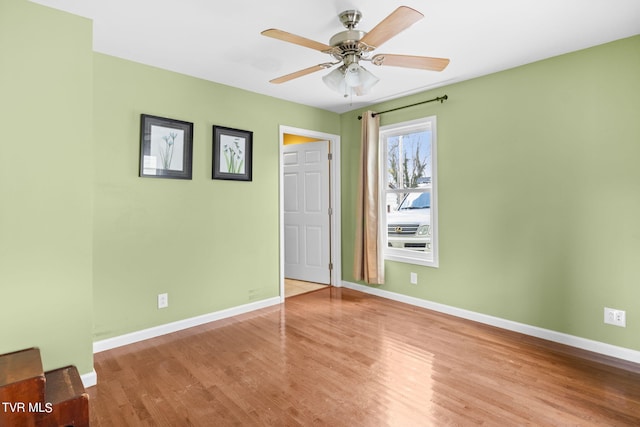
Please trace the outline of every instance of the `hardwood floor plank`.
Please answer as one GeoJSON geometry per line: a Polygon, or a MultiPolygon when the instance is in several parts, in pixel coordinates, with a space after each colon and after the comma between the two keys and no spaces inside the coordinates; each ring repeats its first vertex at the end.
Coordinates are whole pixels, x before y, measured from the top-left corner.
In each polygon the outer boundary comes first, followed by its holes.
{"type": "Polygon", "coordinates": [[[285,298],[287,298],[298,295],[326,288],[329,286],[327,285],[286,278],[285,279],[285,298]]]}
{"type": "Polygon", "coordinates": [[[287,303],[96,354],[97,386],[89,388],[92,426],[130,425],[135,426],[243,426],[254,425],[277,426],[433,426],[454,425],[513,426],[528,425],[631,426],[640,424],[640,366],[450,316],[346,289],[328,288],[287,299],[287,303]]]}

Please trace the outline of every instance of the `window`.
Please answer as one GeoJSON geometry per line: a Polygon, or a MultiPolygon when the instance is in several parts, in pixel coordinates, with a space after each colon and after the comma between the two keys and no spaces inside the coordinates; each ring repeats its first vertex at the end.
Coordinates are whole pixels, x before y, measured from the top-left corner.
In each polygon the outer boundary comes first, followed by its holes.
{"type": "Polygon", "coordinates": [[[381,177],[384,181],[381,185],[382,190],[381,205],[381,223],[385,229],[382,234],[386,237],[385,248],[385,259],[437,267],[438,263],[437,250],[437,209],[436,186],[436,117],[432,117],[381,127],[380,132],[381,149],[383,154],[381,177]]]}

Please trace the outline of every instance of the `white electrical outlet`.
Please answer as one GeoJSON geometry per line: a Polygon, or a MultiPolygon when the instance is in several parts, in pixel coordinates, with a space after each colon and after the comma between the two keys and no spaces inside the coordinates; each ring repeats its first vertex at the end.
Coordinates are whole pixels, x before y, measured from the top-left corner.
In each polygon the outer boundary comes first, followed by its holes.
{"type": "Polygon", "coordinates": [[[418,282],[418,278],[417,273],[413,272],[411,272],[410,275],[410,283],[414,285],[416,285],[418,282]]]}
{"type": "Polygon", "coordinates": [[[626,312],[623,310],[614,309],[606,307],[604,309],[604,323],[618,326],[622,327],[626,327],[626,312]]]}
{"type": "Polygon", "coordinates": [[[158,306],[159,309],[168,307],[168,294],[166,293],[161,293],[163,294],[158,294],[157,300],[158,306]]]}

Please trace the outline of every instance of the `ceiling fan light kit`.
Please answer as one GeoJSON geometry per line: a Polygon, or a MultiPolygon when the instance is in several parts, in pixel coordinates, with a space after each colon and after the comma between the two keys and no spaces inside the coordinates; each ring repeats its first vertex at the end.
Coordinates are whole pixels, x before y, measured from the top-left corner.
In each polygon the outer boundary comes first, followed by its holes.
{"type": "Polygon", "coordinates": [[[361,66],[356,63],[352,63],[348,66],[343,65],[333,70],[322,78],[325,84],[331,89],[342,94],[345,98],[354,95],[360,96],[367,94],[371,89],[380,79],[361,66]]]}
{"type": "Polygon", "coordinates": [[[348,10],[341,13],[338,17],[347,30],[338,33],[331,37],[328,45],[275,29],[264,30],[261,34],[270,37],[316,50],[332,56],[337,62],[320,64],[273,79],[271,83],[280,84],[323,69],[339,66],[323,77],[324,84],[346,97],[353,95],[360,96],[369,93],[372,87],[379,81],[377,77],[360,65],[360,61],[367,61],[377,66],[392,66],[437,71],[441,71],[448,65],[449,60],[445,58],[438,58],[390,54],[378,54],[369,59],[371,52],[390,39],[424,17],[420,12],[405,6],[401,6],[384,19],[368,33],[355,29],[362,17],[362,12],[355,10],[348,10]]]}

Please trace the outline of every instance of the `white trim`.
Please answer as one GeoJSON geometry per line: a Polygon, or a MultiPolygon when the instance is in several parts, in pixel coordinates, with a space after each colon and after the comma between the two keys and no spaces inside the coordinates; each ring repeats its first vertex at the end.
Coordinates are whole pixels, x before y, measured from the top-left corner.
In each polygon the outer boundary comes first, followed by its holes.
{"type": "Polygon", "coordinates": [[[83,374],[80,376],[84,387],[86,388],[97,385],[97,374],[95,370],[95,369],[90,372],[85,374],[83,374]]]}
{"type": "Polygon", "coordinates": [[[604,355],[640,364],[640,351],[612,345],[559,332],[516,322],[492,316],[434,302],[350,282],[342,281],[344,287],[400,302],[439,312],[520,333],[604,355]]]}
{"type": "Polygon", "coordinates": [[[341,197],[341,184],[340,179],[341,159],[340,136],[336,135],[282,125],[279,125],[279,132],[280,141],[279,148],[279,239],[280,249],[279,253],[280,259],[280,298],[283,303],[285,298],[284,281],[284,211],[283,163],[284,134],[289,134],[322,140],[328,140],[330,144],[330,152],[332,156],[332,162],[330,170],[330,196],[332,212],[331,221],[331,261],[333,268],[330,274],[330,281],[333,286],[341,286],[341,207],[340,203],[341,197]]]}
{"type": "Polygon", "coordinates": [[[93,352],[97,353],[163,335],[200,325],[214,321],[224,319],[282,303],[280,296],[226,309],[153,327],[98,341],[93,342],[93,352]]]}

